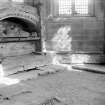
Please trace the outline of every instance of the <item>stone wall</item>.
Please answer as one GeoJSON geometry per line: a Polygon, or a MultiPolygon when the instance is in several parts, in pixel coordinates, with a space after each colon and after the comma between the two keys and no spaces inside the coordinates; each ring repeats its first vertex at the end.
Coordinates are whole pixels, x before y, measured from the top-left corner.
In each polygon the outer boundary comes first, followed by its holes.
{"type": "MultiPolygon", "coordinates": [[[[63,53],[66,52],[68,57],[68,54],[70,54],[69,58],[71,58],[70,56],[75,54],[81,56],[85,56],[86,54],[90,56],[91,59],[92,57],[91,62],[90,61],[90,60],[86,63],[101,63],[104,62],[105,57],[104,56],[105,44],[104,46],[105,41],[104,30],[104,9],[103,4],[105,1],[99,0],[95,0],[95,5],[94,16],[92,17],[78,17],[60,18],[55,18],[51,13],[51,7],[50,0],[45,0],[43,1],[42,10],[42,22],[43,30],[42,30],[44,34],[41,35],[45,38],[42,39],[46,42],[46,47],[47,51],[51,51],[52,49],[54,52],[54,42],[52,40],[57,33],[59,29],[66,26],[70,26],[71,30],[69,33],[69,37],[73,38],[72,39],[72,41],[70,43],[71,49],[68,51],[64,50],[63,53]]],[[[70,60],[67,60],[67,62],[71,63],[70,60]]],[[[60,52],[60,51],[61,50],[57,51],[60,52]]]]}
{"type": "Polygon", "coordinates": [[[34,52],[35,52],[35,45],[30,43],[24,42],[21,42],[17,43],[7,43],[3,44],[5,43],[0,44],[0,57],[14,56],[22,55],[27,54],[34,52]]]}

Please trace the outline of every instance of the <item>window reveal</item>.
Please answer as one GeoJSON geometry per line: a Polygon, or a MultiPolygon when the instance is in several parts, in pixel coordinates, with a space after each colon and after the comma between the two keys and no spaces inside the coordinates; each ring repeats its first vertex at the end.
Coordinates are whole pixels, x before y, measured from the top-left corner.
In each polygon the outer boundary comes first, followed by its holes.
{"type": "Polygon", "coordinates": [[[90,0],[53,0],[53,6],[52,13],[53,11],[54,15],[59,16],[79,16],[77,15],[82,16],[93,15],[93,1],[95,0],[92,0],[90,3],[90,0]]]}

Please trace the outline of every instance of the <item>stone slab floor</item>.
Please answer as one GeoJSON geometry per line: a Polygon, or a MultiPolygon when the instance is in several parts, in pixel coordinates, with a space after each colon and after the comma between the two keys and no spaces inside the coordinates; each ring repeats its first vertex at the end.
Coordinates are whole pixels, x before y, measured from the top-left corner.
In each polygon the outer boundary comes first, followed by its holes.
{"type": "MultiPolygon", "coordinates": [[[[21,81],[21,82],[15,85],[8,86],[4,85],[0,85],[0,105],[105,105],[105,74],[101,74],[88,72],[84,71],[70,71],[66,70],[66,68],[62,70],[62,67],[59,67],[59,72],[38,76],[37,78],[33,78],[21,81]],[[52,103],[46,101],[51,99],[53,99],[51,98],[56,98],[60,101],[55,101],[52,103]]],[[[52,69],[56,69],[56,66],[54,65],[53,64],[54,68],[52,69]]],[[[48,64],[47,69],[49,66],[48,64]]]]}

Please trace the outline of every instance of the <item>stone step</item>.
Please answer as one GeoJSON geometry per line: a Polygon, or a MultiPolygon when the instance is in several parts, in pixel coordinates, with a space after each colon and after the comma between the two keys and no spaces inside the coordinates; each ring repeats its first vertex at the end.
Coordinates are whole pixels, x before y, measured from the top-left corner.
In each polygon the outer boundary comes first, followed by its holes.
{"type": "Polygon", "coordinates": [[[76,64],[78,65],[73,65],[72,68],[75,69],[86,71],[90,72],[97,73],[105,74],[105,66],[101,65],[89,64],[76,64]]]}

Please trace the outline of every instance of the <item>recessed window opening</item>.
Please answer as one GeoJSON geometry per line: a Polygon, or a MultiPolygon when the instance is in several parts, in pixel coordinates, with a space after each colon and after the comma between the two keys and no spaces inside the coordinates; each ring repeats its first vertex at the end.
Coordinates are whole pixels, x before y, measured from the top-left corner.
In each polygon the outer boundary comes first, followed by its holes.
{"type": "Polygon", "coordinates": [[[60,16],[65,15],[69,16],[70,15],[82,15],[80,16],[85,15],[89,15],[89,0],[58,0],[58,15],[60,16]]]}

